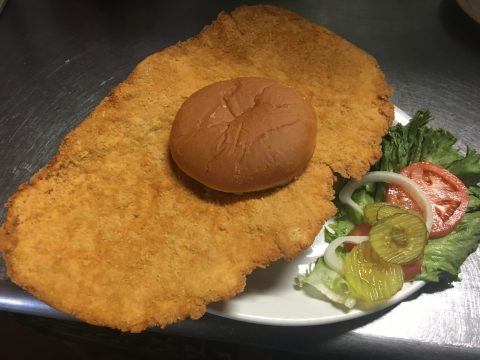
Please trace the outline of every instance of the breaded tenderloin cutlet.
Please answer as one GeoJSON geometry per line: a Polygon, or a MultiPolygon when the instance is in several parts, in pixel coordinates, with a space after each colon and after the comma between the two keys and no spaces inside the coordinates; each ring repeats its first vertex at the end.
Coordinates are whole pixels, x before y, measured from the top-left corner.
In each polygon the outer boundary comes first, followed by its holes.
{"type": "Polygon", "coordinates": [[[224,12],[197,36],[147,57],[65,140],[54,159],[13,195],[7,204],[8,213],[0,232],[0,244],[11,280],[48,304],[89,323],[137,332],[154,325],[164,326],[189,317],[195,319],[203,316],[207,304],[233,297],[244,289],[246,276],[257,267],[264,267],[276,259],[291,259],[310,246],[325,221],[335,213],[333,187],[336,173],[346,178],[360,178],[380,156],[380,142],[393,118],[393,107],[389,101],[390,90],[375,60],[363,51],[331,32],[289,11],[270,6],[245,6],[229,14],[224,12]],[[242,196],[217,192],[206,188],[182,174],[172,163],[167,148],[172,121],[183,101],[195,91],[213,82],[243,76],[267,77],[299,89],[312,103],[319,119],[316,150],[305,172],[293,183],[276,189],[242,196]]]}

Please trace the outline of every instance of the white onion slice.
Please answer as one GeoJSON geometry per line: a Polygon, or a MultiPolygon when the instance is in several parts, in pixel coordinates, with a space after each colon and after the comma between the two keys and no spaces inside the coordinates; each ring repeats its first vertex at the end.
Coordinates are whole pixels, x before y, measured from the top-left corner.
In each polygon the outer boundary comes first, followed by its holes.
{"type": "Polygon", "coordinates": [[[344,237],[339,237],[330,243],[326,249],[324,255],[324,260],[327,265],[333,270],[342,275],[344,274],[343,267],[343,259],[337,256],[336,252],[336,248],[345,242],[349,242],[359,244],[367,240],[368,240],[368,236],[342,236],[344,237]]]}
{"type": "Polygon", "coordinates": [[[416,182],[405,176],[397,173],[385,171],[373,171],[364,176],[360,181],[351,181],[347,183],[339,193],[339,199],[340,201],[349,205],[358,212],[363,215],[363,209],[352,200],[352,195],[357,188],[367,183],[378,182],[392,183],[401,186],[409,195],[413,197],[414,201],[422,207],[427,230],[430,234],[433,220],[432,209],[432,204],[425,194],[418,185],[416,182]]]}

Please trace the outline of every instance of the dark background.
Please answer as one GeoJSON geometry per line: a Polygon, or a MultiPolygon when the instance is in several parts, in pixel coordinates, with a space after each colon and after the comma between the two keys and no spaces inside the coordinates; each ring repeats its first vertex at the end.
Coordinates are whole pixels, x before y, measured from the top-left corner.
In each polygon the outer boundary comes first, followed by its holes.
{"type": "MultiPolygon", "coordinates": [[[[9,0],[0,16],[0,204],[4,204],[10,195],[54,155],[61,139],[86,116],[111,89],[125,78],[138,62],[148,55],[196,34],[223,10],[230,10],[241,4],[257,3],[249,1],[204,1],[24,0],[9,0]]],[[[279,357],[281,351],[349,358],[369,358],[373,355],[388,358],[480,358],[480,304],[478,300],[480,272],[478,252],[469,258],[462,270],[463,282],[450,289],[430,286],[408,304],[357,320],[334,325],[305,328],[283,328],[241,323],[208,315],[200,321],[186,321],[163,330],[132,337],[66,320],[51,320],[65,317],[42,304],[8,282],[0,265],[0,310],[30,315],[9,315],[0,322],[9,328],[19,321],[22,327],[33,328],[49,337],[75,343],[92,342],[110,349],[145,349],[146,343],[169,341],[179,352],[186,347],[204,346],[195,356],[219,349],[232,358],[242,357],[242,347],[209,342],[213,340],[257,348],[275,349],[275,353],[253,350],[245,356],[279,357]],[[418,314],[402,313],[421,336],[415,339],[408,335],[405,323],[395,324],[399,312],[412,310],[418,314]],[[444,309],[427,304],[447,304],[444,309]],[[416,323],[420,313],[424,323],[416,323]]],[[[480,149],[480,25],[465,15],[454,1],[416,0],[302,1],[262,1],[290,9],[315,22],[328,27],[376,57],[394,91],[393,102],[410,115],[420,108],[429,108],[435,117],[433,125],[452,130],[464,143],[480,149]]],[[[149,355],[161,353],[161,348],[151,345],[149,355]]],[[[0,355],[6,340],[0,335],[0,355]]]]}

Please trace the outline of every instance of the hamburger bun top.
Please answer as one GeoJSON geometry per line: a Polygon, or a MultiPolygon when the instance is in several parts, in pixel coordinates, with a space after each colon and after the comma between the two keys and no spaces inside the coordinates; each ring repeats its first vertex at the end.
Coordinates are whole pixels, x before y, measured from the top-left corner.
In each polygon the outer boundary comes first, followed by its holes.
{"type": "Polygon", "coordinates": [[[285,184],[300,175],[306,167],[315,149],[317,122],[314,108],[299,91],[266,78],[244,77],[214,83],[197,91],[184,102],[177,114],[172,126],[170,138],[170,150],[173,159],[180,169],[188,175],[206,186],[224,192],[241,193],[262,190],[285,184]]]}

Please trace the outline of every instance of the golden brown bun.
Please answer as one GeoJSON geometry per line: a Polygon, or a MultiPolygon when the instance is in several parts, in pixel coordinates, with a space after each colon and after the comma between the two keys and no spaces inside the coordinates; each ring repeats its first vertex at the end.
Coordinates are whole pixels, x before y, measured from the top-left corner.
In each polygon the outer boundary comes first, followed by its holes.
{"type": "Polygon", "coordinates": [[[187,99],[178,112],[174,121],[170,137],[170,151],[175,162],[185,173],[208,187],[225,192],[242,193],[262,190],[288,183],[303,172],[315,149],[317,121],[313,107],[299,91],[269,79],[256,77],[243,77],[215,83],[200,89],[187,99]]]}

